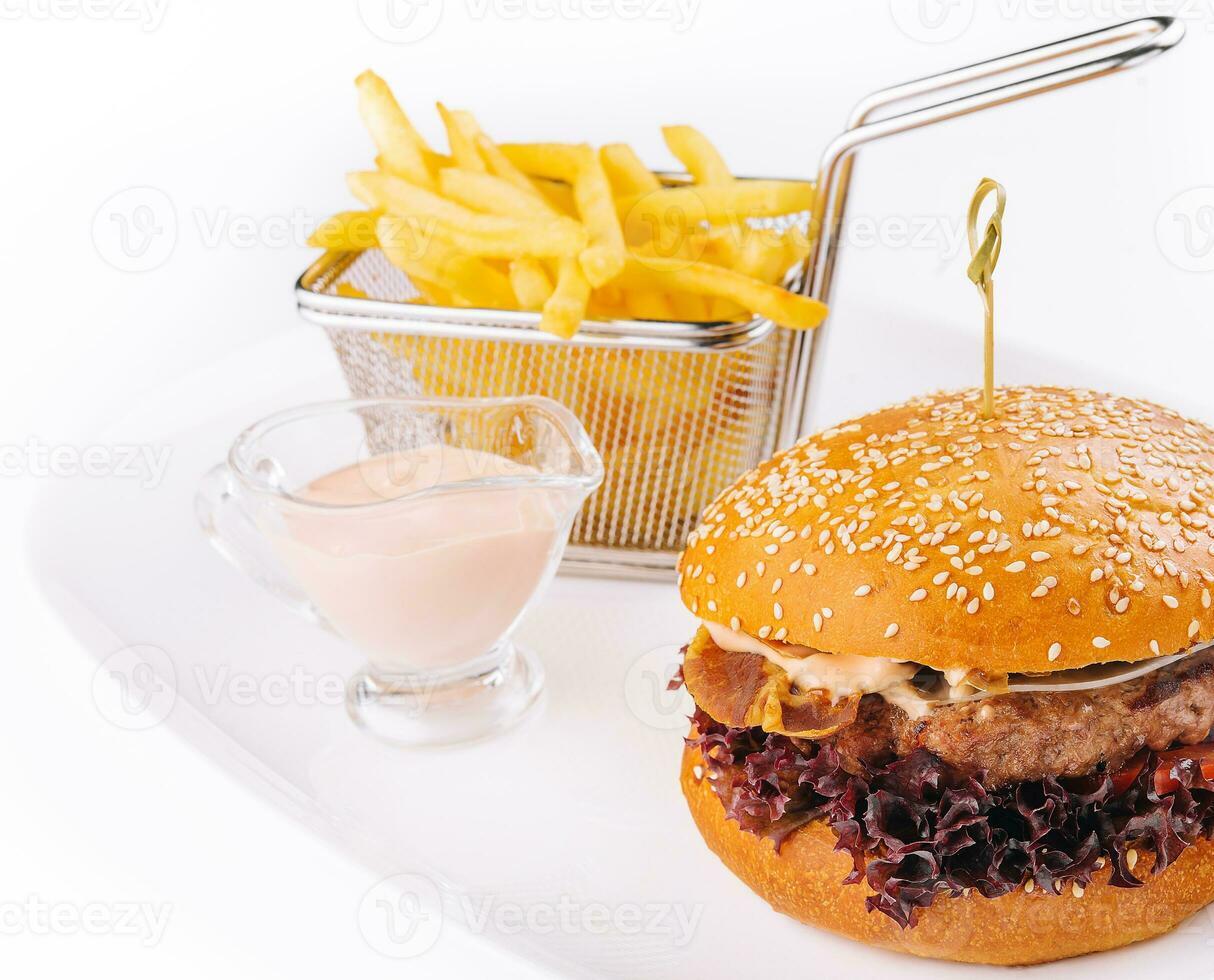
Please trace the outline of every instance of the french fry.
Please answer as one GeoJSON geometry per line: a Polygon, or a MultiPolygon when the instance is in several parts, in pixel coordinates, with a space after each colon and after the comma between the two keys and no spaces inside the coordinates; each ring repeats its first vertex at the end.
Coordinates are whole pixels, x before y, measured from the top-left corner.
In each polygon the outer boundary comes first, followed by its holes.
{"type": "Polygon", "coordinates": [[[416,238],[409,220],[386,214],[377,221],[376,233],[385,256],[412,279],[435,285],[451,293],[462,302],[457,305],[501,309],[514,308],[514,295],[508,277],[485,260],[465,253],[438,237],[416,238]]]}
{"type": "Polygon", "coordinates": [[[358,210],[340,212],[323,221],[312,233],[306,242],[309,246],[338,251],[359,251],[374,248],[377,244],[375,225],[381,213],[377,211],[358,210]]]}
{"type": "Polygon", "coordinates": [[[449,110],[439,101],[437,108],[446,130],[451,154],[456,166],[465,170],[483,173],[487,172],[487,167],[475,143],[475,137],[479,131],[479,127],[470,113],[449,110]]]}
{"type": "Polygon", "coordinates": [[[572,186],[568,183],[540,178],[532,178],[533,185],[543,198],[556,212],[568,216],[577,216],[577,206],[574,198],[572,186]]]}
{"type": "Polygon", "coordinates": [[[501,149],[514,165],[530,176],[572,183],[575,204],[590,236],[590,244],[580,257],[583,270],[592,286],[599,287],[612,280],[622,269],[626,254],[626,246],[619,217],[615,211],[610,185],[597,155],[585,144],[502,144],[501,149]]]}
{"type": "Polygon", "coordinates": [[[630,317],[637,319],[666,321],[676,320],[674,309],[666,296],[655,288],[647,288],[643,286],[624,290],[623,295],[624,306],[630,317]]]}
{"type": "Polygon", "coordinates": [[[525,221],[505,216],[480,214],[391,175],[374,172],[356,172],[348,175],[348,183],[355,196],[369,205],[395,215],[414,218],[427,232],[444,238],[475,255],[498,258],[513,258],[525,255],[548,256],[574,255],[584,250],[588,242],[587,233],[578,223],[566,217],[554,216],[541,221],[525,221]]]}
{"type": "Polygon", "coordinates": [[[695,294],[684,292],[674,292],[667,295],[673,319],[680,322],[703,322],[709,320],[713,315],[716,303],[725,303],[720,300],[709,300],[695,294]]]}
{"type": "Polygon", "coordinates": [[[497,145],[485,133],[479,132],[475,139],[475,144],[485,162],[490,174],[512,184],[521,191],[542,198],[541,194],[529,178],[510,161],[497,145]]]}
{"type": "Polygon", "coordinates": [[[458,298],[448,290],[434,283],[418,277],[411,277],[411,282],[420,294],[415,302],[421,301],[429,305],[442,306],[452,306],[459,305],[458,298]]]}
{"type": "Polygon", "coordinates": [[[662,132],[667,146],[699,184],[705,185],[734,183],[734,178],[717,149],[701,132],[689,125],[663,127],[662,132]]]}
{"type": "Polygon", "coordinates": [[[585,149],[583,145],[551,143],[523,143],[519,144],[500,144],[499,149],[514,166],[529,176],[564,182],[572,185],[578,175],[581,158],[585,149]]]}
{"type": "Polygon", "coordinates": [[[585,317],[591,293],[591,287],[583,272],[577,259],[570,257],[561,258],[556,286],[552,294],[544,305],[539,327],[544,331],[566,339],[571,338],[577,331],[585,317]]]}
{"type": "Polygon", "coordinates": [[[812,183],[797,181],[762,180],[745,180],[726,185],[702,185],[668,188],[642,195],[632,195],[616,200],[617,210],[621,217],[639,215],[659,221],[668,220],[672,213],[699,215],[709,222],[722,223],[756,217],[772,217],[809,210],[813,205],[814,189],[812,183]]]}
{"type": "Polygon", "coordinates": [[[434,188],[434,178],[425,160],[423,150],[428,148],[397,102],[388,85],[372,71],[364,71],[356,80],[360,114],[369,132],[386,169],[422,187],[434,188]]]}
{"type": "Polygon", "coordinates": [[[645,256],[629,257],[621,280],[624,287],[676,289],[732,301],[745,309],[792,329],[810,329],[819,325],[826,316],[827,307],[816,300],[711,264],[645,256]]]}
{"type": "Polygon", "coordinates": [[[527,220],[545,221],[557,216],[557,212],[533,187],[525,192],[509,180],[486,173],[478,173],[462,169],[448,168],[439,172],[439,189],[443,195],[468,208],[491,214],[496,214],[527,220]]]}
{"type": "Polygon", "coordinates": [[[602,146],[599,154],[601,163],[610,183],[615,196],[622,196],[646,194],[661,189],[660,180],[644,165],[630,145],[622,143],[616,143],[602,146]]]}
{"type": "Polygon", "coordinates": [[[626,247],[620,220],[616,213],[610,187],[598,157],[587,146],[573,187],[575,203],[589,234],[590,244],[580,255],[580,262],[588,280],[592,286],[602,286],[614,279],[622,271],[626,257],[626,247]]]}
{"type": "Polygon", "coordinates": [[[554,287],[543,264],[539,260],[529,257],[523,257],[511,261],[509,265],[509,279],[516,298],[521,309],[536,311],[541,310],[554,291],[554,287]]]}

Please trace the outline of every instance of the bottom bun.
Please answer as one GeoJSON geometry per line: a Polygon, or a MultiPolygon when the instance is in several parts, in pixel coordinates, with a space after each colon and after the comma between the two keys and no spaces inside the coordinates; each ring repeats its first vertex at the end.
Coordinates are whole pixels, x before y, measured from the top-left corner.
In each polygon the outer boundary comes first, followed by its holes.
{"type": "Polygon", "coordinates": [[[1122,946],[1165,933],[1214,899],[1214,844],[1202,838],[1157,878],[1148,874],[1154,858],[1145,853],[1134,871],[1146,880],[1142,888],[1118,888],[1108,885],[1109,868],[1102,869],[1080,897],[1068,889],[1060,896],[1020,890],[991,900],[974,893],[966,897],[938,897],[929,908],[920,910],[917,925],[904,930],[884,914],[866,911],[867,884],[842,884],[852,868],[850,854],[833,850],[838,838],[824,821],[816,821],[792,833],[778,854],[771,841],[741,830],[730,818],[703,773],[703,760],[698,749],[684,750],[681,781],[692,815],[708,846],[730,870],[776,910],[801,921],[871,945],[919,956],[975,963],[1022,965],[1046,962],[1122,946]]]}

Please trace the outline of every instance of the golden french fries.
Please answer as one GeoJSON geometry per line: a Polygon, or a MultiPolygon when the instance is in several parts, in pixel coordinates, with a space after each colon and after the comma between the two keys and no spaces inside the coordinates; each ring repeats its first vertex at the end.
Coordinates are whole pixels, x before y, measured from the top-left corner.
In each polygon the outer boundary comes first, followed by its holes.
{"type": "Polygon", "coordinates": [[[454,165],[462,169],[473,172],[487,172],[487,167],[474,140],[479,133],[479,128],[471,114],[463,111],[450,111],[439,101],[437,108],[445,127],[454,165]]]}
{"type": "Polygon", "coordinates": [[[734,179],[725,162],[711,142],[695,128],[683,125],[663,127],[662,132],[668,147],[674,155],[686,168],[698,184],[733,184],[734,179]]]}
{"type": "Polygon", "coordinates": [[[718,150],[698,129],[684,125],[663,127],[663,138],[690,175],[692,183],[662,182],[626,143],[612,143],[595,150],[583,143],[494,143],[469,112],[436,105],[449,144],[447,153],[431,148],[409,120],[383,79],[368,70],[356,78],[359,110],[375,146],[375,169],[348,174],[348,186],[366,209],[340,212],[318,225],[308,243],[328,250],[357,251],[378,247],[417,287],[420,302],[461,307],[516,309],[540,312],[540,328],[559,337],[571,337],[588,316],[702,322],[758,315],[795,330],[818,325],[827,312],[821,303],[781,288],[788,270],[807,259],[811,239],[795,225],[780,231],[761,221],[812,210],[815,186],[805,181],[735,179],[718,150]]]}
{"type": "Polygon", "coordinates": [[[781,288],[728,269],[706,263],[632,255],[628,260],[621,278],[626,288],[634,285],[641,288],[674,288],[731,301],[782,326],[794,329],[809,329],[820,325],[827,312],[826,306],[813,298],[795,294],[781,288]]]}
{"type": "Polygon", "coordinates": [[[365,125],[370,133],[385,167],[390,171],[423,187],[433,187],[433,177],[424,157],[425,143],[400,107],[387,84],[372,72],[366,71],[355,80],[359,96],[359,109],[365,125]]]}
{"type": "Polygon", "coordinates": [[[509,280],[521,309],[533,311],[541,310],[554,291],[554,286],[542,262],[532,257],[522,257],[509,262],[509,280]]]}
{"type": "Polygon", "coordinates": [[[576,222],[563,216],[547,216],[535,221],[478,213],[391,175],[374,172],[359,172],[348,175],[349,185],[354,194],[370,206],[415,221],[415,233],[446,239],[472,255],[496,258],[514,258],[526,255],[551,256],[576,255],[588,246],[587,232],[576,222]]]}
{"type": "Polygon", "coordinates": [[[307,240],[308,245],[329,250],[348,251],[360,251],[374,248],[378,244],[375,228],[381,212],[373,211],[350,211],[340,212],[323,221],[312,233],[307,240]]]}
{"type": "Polygon", "coordinates": [[[618,197],[648,193],[661,189],[661,184],[657,176],[648,169],[629,145],[621,143],[604,145],[600,150],[600,160],[609,180],[614,194],[618,197]]]}
{"type": "Polygon", "coordinates": [[[439,188],[441,193],[457,203],[474,210],[527,220],[546,221],[559,213],[534,189],[529,193],[521,189],[509,180],[486,173],[453,168],[447,168],[439,172],[439,188]]]}
{"type": "Polygon", "coordinates": [[[561,258],[556,286],[552,294],[544,304],[539,326],[541,330],[566,339],[574,336],[585,316],[591,293],[591,287],[578,261],[571,257],[561,258]]]}

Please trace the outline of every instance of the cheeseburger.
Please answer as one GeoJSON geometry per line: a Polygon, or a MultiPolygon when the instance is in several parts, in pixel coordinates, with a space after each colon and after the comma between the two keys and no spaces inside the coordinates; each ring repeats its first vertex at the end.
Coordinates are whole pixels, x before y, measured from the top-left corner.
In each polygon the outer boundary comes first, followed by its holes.
{"type": "Polygon", "coordinates": [[[808,438],[747,474],[708,506],[679,563],[681,598],[703,624],[685,651],[682,678],[696,705],[684,754],[681,787],[708,847],[742,880],[780,912],[864,942],[925,956],[1001,964],[1035,963],[1116,947],[1165,932],[1214,898],[1214,648],[1214,430],[1151,403],[1078,390],[1039,387],[998,389],[994,417],[983,417],[981,391],[931,395],[879,411],[808,438]]]}

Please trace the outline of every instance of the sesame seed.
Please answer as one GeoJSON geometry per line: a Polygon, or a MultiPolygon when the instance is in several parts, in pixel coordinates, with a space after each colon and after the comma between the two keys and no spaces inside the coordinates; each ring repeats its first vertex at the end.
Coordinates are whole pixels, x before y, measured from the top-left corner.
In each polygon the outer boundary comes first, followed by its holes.
{"type": "Polygon", "coordinates": [[[935,586],[943,585],[948,580],[950,572],[946,571],[942,571],[933,576],[932,582],[935,586]]]}
{"type": "Polygon", "coordinates": [[[771,634],[772,628],[770,625],[763,625],[759,630],[757,635],[761,638],[765,638],[771,634]]]}
{"type": "Polygon", "coordinates": [[[1103,649],[1109,647],[1111,641],[1102,636],[1095,636],[1092,640],[1092,645],[1099,649],[1103,649]]]}
{"type": "Polygon", "coordinates": [[[897,634],[899,627],[897,623],[890,623],[885,630],[884,637],[888,639],[893,637],[897,634]]]}
{"type": "Polygon", "coordinates": [[[1023,561],[1017,560],[1004,567],[1006,572],[1017,573],[1023,571],[1026,567],[1026,563],[1023,561]]]}
{"type": "Polygon", "coordinates": [[[856,588],[853,595],[857,597],[863,597],[869,595],[872,590],[870,585],[865,584],[856,588]]]}
{"type": "Polygon", "coordinates": [[[768,544],[764,549],[765,553],[769,555],[775,555],[778,551],[780,547],[776,544],[768,544]]]}
{"type": "Polygon", "coordinates": [[[772,595],[776,594],[780,589],[782,585],[782,578],[777,578],[773,583],[771,591],[772,595]]]}
{"type": "Polygon", "coordinates": [[[778,621],[782,619],[783,615],[783,610],[782,605],[778,602],[776,602],[773,607],[774,618],[778,621]]]}
{"type": "Polygon", "coordinates": [[[822,628],[823,620],[820,613],[814,612],[812,619],[815,631],[820,632],[822,628]]]}
{"type": "Polygon", "coordinates": [[[921,601],[927,597],[927,590],[923,588],[919,588],[910,594],[909,599],[910,602],[916,602],[921,601]]]}
{"type": "Polygon", "coordinates": [[[1062,652],[1062,644],[1055,642],[1050,645],[1047,654],[1049,661],[1056,661],[1062,652]]]}
{"type": "Polygon", "coordinates": [[[1078,881],[1072,882],[1072,891],[1075,898],[1082,898],[1085,893],[1083,886],[1078,881]]]}
{"type": "Polygon", "coordinates": [[[740,588],[744,587],[747,579],[746,572],[742,571],[738,576],[736,580],[736,587],[740,588]]]}
{"type": "Polygon", "coordinates": [[[1034,881],[1030,878],[1025,882],[1024,889],[1025,893],[1032,893],[1034,889],[1034,881]]]}
{"type": "Polygon", "coordinates": [[[1138,860],[1138,855],[1136,850],[1131,849],[1126,852],[1126,865],[1129,870],[1133,870],[1138,860]]]}
{"type": "Polygon", "coordinates": [[[822,614],[825,619],[830,619],[833,615],[833,610],[828,607],[823,607],[821,611],[822,614]]]}
{"type": "Polygon", "coordinates": [[[1179,605],[1179,601],[1173,596],[1164,594],[1162,597],[1163,603],[1171,609],[1176,609],[1179,605]]]}
{"type": "Polygon", "coordinates": [[[741,626],[740,620],[737,616],[733,616],[730,620],[730,628],[735,631],[740,630],[741,626]]]}
{"type": "Polygon", "coordinates": [[[966,610],[968,614],[974,614],[978,612],[980,605],[980,601],[978,597],[974,596],[967,605],[966,610]]]}
{"type": "Polygon", "coordinates": [[[993,601],[995,594],[994,586],[989,582],[984,584],[982,592],[982,597],[987,601],[993,601]]]}
{"type": "Polygon", "coordinates": [[[1196,637],[1200,629],[1200,624],[1197,620],[1193,620],[1189,625],[1188,630],[1188,636],[1190,640],[1196,637]]]}
{"type": "Polygon", "coordinates": [[[1033,551],[1030,556],[1034,562],[1041,562],[1051,559],[1051,553],[1043,551],[1033,551]]]}

